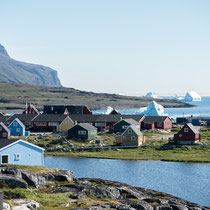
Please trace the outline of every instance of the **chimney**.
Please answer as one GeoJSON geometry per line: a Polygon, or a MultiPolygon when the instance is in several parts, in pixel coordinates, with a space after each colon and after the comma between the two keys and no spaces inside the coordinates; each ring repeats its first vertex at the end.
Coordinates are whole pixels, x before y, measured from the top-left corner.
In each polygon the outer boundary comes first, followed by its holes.
{"type": "Polygon", "coordinates": [[[77,125],[77,121],[75,121],[75,125],[77,125]]]}

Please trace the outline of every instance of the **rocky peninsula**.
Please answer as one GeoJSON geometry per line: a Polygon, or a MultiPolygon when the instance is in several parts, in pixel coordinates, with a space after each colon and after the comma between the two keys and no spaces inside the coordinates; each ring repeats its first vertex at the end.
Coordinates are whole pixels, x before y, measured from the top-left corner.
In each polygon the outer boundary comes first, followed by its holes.
{"type": "Polygon", "coordinates": [[[134,187],[123,183],[99,179],[82,178],[78,178],[71,172],[67,170],[49,169],[42,167],[14,166],[9,165],[0,167],[0,183],[1,189],[4,193],[4,209],[26,209],[93,209],[100,210],[107,209],[130,210],[136,209],[143,210],[204,210],[210,209],[210,207],[205,207],[165,193],[138,187],[134,187]]]}

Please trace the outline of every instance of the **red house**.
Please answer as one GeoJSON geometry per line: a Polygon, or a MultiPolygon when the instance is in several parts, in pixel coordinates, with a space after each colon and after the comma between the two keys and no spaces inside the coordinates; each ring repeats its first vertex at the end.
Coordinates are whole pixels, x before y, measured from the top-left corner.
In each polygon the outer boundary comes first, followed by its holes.
{"type": "Polygon", "coordinates": [[[3,122],[0,122],[0,139],[9,139],[10,137],[10,131],[3,122]]]}
{"type": "Polygon", "coordinates": [[[186,123],[182,129],[176,134],[174,136],[174,142],[177,144],[191,144],[198,143],[201,139],[201,135],[197,129],[190,123],[186,123]]]}
{"type": "Polygon", "coordinates": [[[143,120],[141,124],[141,128],[144,129],[148,129],[146,130],[153,129],[171,129],[172,127],[172,120],[167,116],[146,116],[143,120]]]}
{"type": "Polygon", "coordinates": [[[26,109],[21,113],[24,114],[34,114],[39,115],[40,114],[36,107],[34,105],[30,104],[27,106],[26,104],[26,109]]]}
{"type": "Polygon", "coordinates": [[[40,114],[32,120],[32,129],[31,127],[30,131],[39,132],[56,132],[57,128],[57,127],[67,116],[64,114],[40,114]]]}

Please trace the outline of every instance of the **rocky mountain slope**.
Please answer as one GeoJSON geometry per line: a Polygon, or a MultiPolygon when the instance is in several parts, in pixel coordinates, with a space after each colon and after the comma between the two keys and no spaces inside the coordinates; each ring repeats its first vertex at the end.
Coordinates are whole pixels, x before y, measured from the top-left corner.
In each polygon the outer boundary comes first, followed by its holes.
{"type": "Polygon", "coordinates": [[[0,167],[0,186],[3,187],[4,193],[4,199],[9,203],[14,205],[14,199],[32,199],[40,203],[43,209],[61,209],[58,207],[63,207],[66,209],[90,209],[101,210],[111,209],[124,210],[133,210],[137,209],[142,210],[205,210],[210,209],[209,207],[204,207],[177,197],[164,193],[137,187],[130,186],[119,182],[110,181],[98,179],[80,179],[76,177],[70,172],[66,170],[48,169],[42,167],[40,171],[33,172],[31,171],[15,168],[11,166],[9,167],[0,167]],[[59,199],[56,201],[56,195],[59,199]]]}
{"type": "Polygon", "coordinates": [[[57,71],[54,70],[48,67],[47,67],[40,65],[31,64],[23,62],[17,61],[11,58],[8,54],[4,47],[0,44],[0,82],[21,83],[37,85],[44,86],[60,87],[61,85],[60,81],[57,75],[57,71]]]}

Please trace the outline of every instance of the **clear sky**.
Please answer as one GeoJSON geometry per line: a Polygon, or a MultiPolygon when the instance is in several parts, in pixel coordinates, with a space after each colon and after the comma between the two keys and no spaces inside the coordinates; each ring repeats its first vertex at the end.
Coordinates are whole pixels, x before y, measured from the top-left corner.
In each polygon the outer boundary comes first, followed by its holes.
{"type": "Polygon", "coordinates": [[[5,46],[10,56],[18,60],[40,64],[56,69],[63,86],[98,92],[133,94],[145,94],[150,91],[161,94],[168,93],[174,94],[194,90],[201,94],[210,93],[210,0],[33,0],[0,0],[0,43],[5,46]]]}

